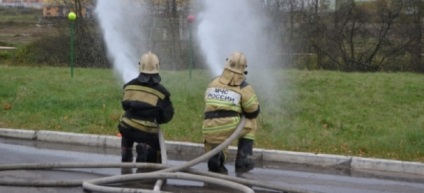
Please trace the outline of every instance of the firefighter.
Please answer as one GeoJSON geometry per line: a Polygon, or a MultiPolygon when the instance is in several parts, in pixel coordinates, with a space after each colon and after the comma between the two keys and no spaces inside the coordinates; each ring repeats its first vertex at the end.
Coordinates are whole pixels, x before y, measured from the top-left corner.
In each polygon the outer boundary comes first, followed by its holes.
{"type": "MultiPolygon", "coordinates": [[[[255,165],[254,160],[251,158],[253,149],[253,145],[257,128],[257,120],[260,110],[259,103],[253,87],[246,82],[246,73],[247,61],[245,55],[240,52],[233,52],[227,60],[222,74],[211,81],[205,93],[205,109],[202,130],[206,152],[210,151],[223,142],[234,132],[240,121],[242,114],[246,119],[243,130],[238,139],[238,147],[236,156],[235,167],[236,172],[247,172],[253,169],[255,165]]],[[[223,151],[219,152],[208,160],[208,167],[209,171],[224,174],[228,174],[225,164],[228,156],[228,146],[223,151]]]]}
{"type": "Polygon", "coordinates": [[[122,162],[133,162],[133,146],[136,141],[136,149],[136,162],[161,163],[160,151],[160,147],[158,135],[159,124],[167,123],[173,118],[174,110],[170,97],[170,93],[164,86],[160,84],[161,80],[159,73],[159,59],[155,54],[150,51],[142,55],[139,64],[139,73],[138,77],[126,83],[123,88],[122,108],[126,112],[121,116],[118,128],[122,136],[121,145],[121,154],[122,162]]]}

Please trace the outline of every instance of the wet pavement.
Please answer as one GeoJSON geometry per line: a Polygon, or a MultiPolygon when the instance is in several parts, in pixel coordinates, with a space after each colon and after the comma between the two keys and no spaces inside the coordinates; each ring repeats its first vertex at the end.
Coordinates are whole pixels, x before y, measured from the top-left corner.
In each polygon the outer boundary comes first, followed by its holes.
{"type": "MultiPolygon", "coordinates": [[[[394,173],[351,170],[342,166],[336,167],[321,167],[293,164],[270,162],[264,163],[260,162],[255,169],[238,177],[296,188],[306,189],[312,192],[342,193],[381,193],[385,192],[392,193],[424,193],[424,176],[394,173]]],[[[41,163],[120,163],[120,150],[116,148],[109,148],[53,143],[31,140],[23,140],[0,137],[0,164],[41,163]]],[[[121,174],[121,169],[109,168],[85,168],[79,169],[33,170],[16,170],[0,171],[0,180],[28,181],[51,180],[85,180],[121,174]]],[[[235,191],[212,185],[208,185],[202,182],[169,179],[161,190],[171,192],[181,193],[190,192],[208,193],[223,192],[233,192],[235,191]]],[[[57,192],[72,193],[87,192],[81,187],[32,187],[0,186],[0,192],[15,193],[21,192],[42,193],[53,193],[57,192]]],[[[109,185],[123,187],[152,189],[154,183],[139,181],[109,185]]],[[[169,165],[180,165],[194,157],[169,155],[169,165]]],[[[233,168],[234,162],[230,159],[227,165],[230,176],[236,176],[233,168]]],[[[206,163],[202,163],[192,167],[199,170],[207,171],[206,163]]],[[[276,191],[261,189],[253,187],[257,193],[277,192],[276,191]]]]}

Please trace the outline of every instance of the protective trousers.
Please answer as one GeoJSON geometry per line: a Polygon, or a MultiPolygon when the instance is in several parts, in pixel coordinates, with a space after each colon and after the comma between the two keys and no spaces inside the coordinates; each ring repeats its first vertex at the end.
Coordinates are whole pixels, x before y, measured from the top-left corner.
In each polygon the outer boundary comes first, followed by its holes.
{"type": "MultiPolygon", "coordinates": [[[[127,138],[122,137],[121,142],[121,161],[124,162],[133,162],[133,150],[132,145],[133,147],[133,142],[126,139],[127,138]]],[[[132,168],[121,168],[121,174],[131,174],[132,172],[132,168]]]]}
{"type": "Polygon", "coordinates": [[[133,160],[133,155],[132,148],[125,147],[121,147],[121,161],[124,162],[132,162],[133,160]]]}
{"type": "MultiPolygon", "coordinates": [[[[161,163],[161,158],[160,154],[158,150],[153,148],[149,145],[144,143],[138,143],[136,146],[136,151],[137,155],[136,158],[136,162],[151,163],[161,163]]],[[[144,168],[138,168],[136,172],[137,173],[151,172],[155,170],[144,168]]]]}
{"type": "Polygon", "coordinates": [[[136,158],[136,162],[140,162],[157,163],[161,163],[161,159],[160,154],[159,154],[157,149],[152,148],[150,145],[143,143],[139,143],[136,147],[137,156],[136,158]]]}
{"type": "Polygon", "coordinates": [[[133,148],[134,141],[130,140],[123,136],[121,139],[121,161],[124,162],[132,162],[133,160],[133,148]]]}

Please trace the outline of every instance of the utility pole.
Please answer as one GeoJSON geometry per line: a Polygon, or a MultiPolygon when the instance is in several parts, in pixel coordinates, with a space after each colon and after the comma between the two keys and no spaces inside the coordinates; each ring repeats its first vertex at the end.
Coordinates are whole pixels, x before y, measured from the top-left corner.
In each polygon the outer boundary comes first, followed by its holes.
{"type": "Polygon", "coordinates": [[[75,13],[71,11],[68,15],[68,19],[70,22],[70,63],[71,73],[71,77],[73,77],[74,58],[74,25],[74,24],[77,17],[75,13]]]}

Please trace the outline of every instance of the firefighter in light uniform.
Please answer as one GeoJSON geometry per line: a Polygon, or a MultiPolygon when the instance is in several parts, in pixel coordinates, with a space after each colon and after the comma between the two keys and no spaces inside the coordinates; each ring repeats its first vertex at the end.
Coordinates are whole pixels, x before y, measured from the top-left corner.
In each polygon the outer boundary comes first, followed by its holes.
{"type": "Polygon", "coordinates": [[[161,163],[159,142],[158,135],[159,124],[167,123],[173,118],[174,110],[170,97],[170,93],[165,87],[160,84],[161,78],[159,74],[159,60],[157,56],[150,51],[142,55],[139,64],[139,76],[125,84],[123,88],[122,108],[125,111],[120,120],[118,128],[122,136],[121,147],[122,162],[133,162],[133,145],[137,141],[136,150],[136,162],[140,162],[161,163]]]}
{"type": "MultiPolygon", "coordinates": [[[[208,152],[223,142],[234,132],[240,121],[241,114],[246,117],[244,128],[238,140],[238,147],[235,165],[236,172],[248,172],[254,168],[254,160],[251,159],[255,134],[257,127],[257,117],[260,111],[259,103],[253,87],[247,83],[245,78],[247,63],[246,58],[243,53],[238,52],[234,52],[227,60],[223,71],[221,75],[213,79],[209,85],[205,93],[205,109],[202,130],[204,138],[205,151],[208,152]]],[[[212,172],[228,174],[225,164],[228,154],[228,147],[212,157],[208,161],[208,169],[212,172]]]]}

